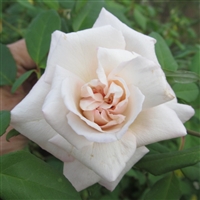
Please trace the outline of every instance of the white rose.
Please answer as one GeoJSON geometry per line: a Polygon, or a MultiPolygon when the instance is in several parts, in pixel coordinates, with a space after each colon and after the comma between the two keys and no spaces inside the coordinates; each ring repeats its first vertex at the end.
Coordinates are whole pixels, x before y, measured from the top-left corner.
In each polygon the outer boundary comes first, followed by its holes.
{"type": "Polygon", "coordinates": [[[24,100],[13,109],[11,113],[12,126],[21,133],[64,162],[64,174],[78,191],[79,191],[97,182],[112,191],[126,172],[149,151],[144,145],[159,141],[186,135],[186,130],[182,124],[195,113],[190,106],[178,104],[174,93],[167,82],[164,74],[157,60],[154,49],[155,39],[137,32],[128,27],[103,8],[98,18],[92,29],[67,34],[57,31],[52,34],[52,40],[45,73],[24,100]]]}

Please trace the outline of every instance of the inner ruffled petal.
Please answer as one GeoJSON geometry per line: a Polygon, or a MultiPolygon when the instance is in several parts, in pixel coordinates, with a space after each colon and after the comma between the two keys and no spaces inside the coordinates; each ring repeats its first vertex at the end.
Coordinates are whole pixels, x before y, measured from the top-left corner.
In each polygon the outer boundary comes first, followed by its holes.
{"type": "MultiPolygon", "coordinates": [[[[96,79],[92,80],[81,87],[81,92],[80,107],[82,111],[83,116],[89,120],[95,123],[103,130],[109,129],[113,126],[121,124],[125,121],[125,117],[123,114],[127,106],[128,100],[130,93],[126,84],[124,80],[117,77],[112,80],[107,80],[106,76],[104,76],[104,80],[106,78],[105,84],[102,83],[102,81],[96,79]]],[[[105,72],[101,70],[102,74],[105,72]]]]}

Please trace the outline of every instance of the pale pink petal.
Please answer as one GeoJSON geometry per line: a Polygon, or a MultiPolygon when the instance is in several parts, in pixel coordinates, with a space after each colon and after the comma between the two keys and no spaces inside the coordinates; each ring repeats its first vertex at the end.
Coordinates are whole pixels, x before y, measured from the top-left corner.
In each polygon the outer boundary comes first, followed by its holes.
{"type": "Polygon", "coordinates": [[[96,100],[102,100],[102,96],[103,90],[102,88],[104,87],[98,79],[94,79],[89,82],[85,84],[81,87],[81,97],[88,98],[86,97],[90,97],[96,100]]]}
{"type": "Polygon", "coordinates": [[[29,93],[11,112],[11,125],[18,131],[25,136],[39,145],[44,149],[48,151],[55,156],[63,161],[66,161],[71,160],[70,156],[63,150],[56,146],[51,143],[48,142],[49,139],[53,137],[58,134],[56,133],[46,121],[43,116],[41,109],[42,106],[45,98],[50,89],[50,85],[44,82],[44,77],[42,76],[29,93]]]}
{"type": "MultiPolygon", "coordinates": [[[[81,88],[83,84],[82,80],[77,77],[68,77],[62,82],[61,91],[62,97],[64,101],[64,103],[68,110],[78,116],[79,120],[77,122],[69,123],[73,130],[79,135],[84,135],[81,130],[77,132],[75,129],[78,128],[77,124],[85,124],[86,127],[93,129],[93,132],[97,132],[101,131],[102,132],[101,128],[95,123],[87,119],[83,116],[82,111],[79,105],[81,97],[81,93],[79,92],[77,92],[77,88],[81,88]],[[77,128],[74,129],[74,126],[75,127],[77,128]],[[88,127],[89,126],[91,127],[88,127]]],[[[68,119],[69,121],[69,116],[68,119]]]]}
{"type": "Polygon", "coordinates": [[[114,114],[108,114],[108,116],[109,116],[111,120],[107,123],[106,124],[101,126],[101,128],[103,128],[105,130],[119,124],[119,125],[123,122],[125,121],[126,116],[118,114],[112,115],[114,114]]]}
{"type": "Polygon", "coordinates": [[[118,176],[119,176],[126,166],[126,164],[134,154],[136,149],[136,140],[134,135],[129,131],[126,132],[121,139],[111,143],[93,143],[93,145],[86,146],[81,149],[71,148],[71,146],[66,142],[67,141],[62,139],[62,137],[57,136],[57,139],[53,141],[51,139],[51,142],[70,153],[72,156],[84,165],[93,171],[103,179],[108,181],[111,182],[116,180],[118,176]]]}
{"type": "Polygon", "coordinates": [[[109,74],[109,78],[112,79],[112,77],[118,76],[122,78],[126,81],[127,85],[132,84],[133,84],[140,89],[140,91],[144,94],[145,98],[144,104],[143,105],[143,109],[145,109],[153,107],[171,100],[175,98],[174,93],[170,87],[166,80],[166,78],[162,70],[158,67],[157,67],[155,63],[145,58],[138,55],[136,58],[117,67],[109,74]]]}
{"type": "Polygon", "coordinates": [[[85,111],[91,111],[97,108],[102,104],[103,100],[103,97],[100,101],[100,97],[99,96],[99,101],[96,100],[92,98],[84,98],[80,100],[80,108],[85,111]]]}
{"type": "Polygon", "coordinates": [[[70,85],[69,89],[64,92],[63,93],[64,100],[65,104],[70,111],[71,111],[67,116],[68,122],[73,130],[79,135],[82,135],[87,138],[87,140],[95,142],[112,142],[116,140],[121,138],[123,134],[127,131],[129,127],[133,122],[137,116],[141,111],[144,98],[143,94],[141,93],[139,89],[132,85],[129,86],[130,95],[129,100],[129,102],[126,109],[123,114],[126,118],[124,122],[122,124],[112,127],[112,129],[107,131],[103,131],[97,124],[91,121],[90,121],[84,117],[83,116],[76,102],[76,99],[80,99],[76,96],[79,95],[76,91],[76,88],[80,88],[81,87],[75,84],[78,84],[75,79],[65,79],[63,83],[66,87],[70,85]]]}
{"type": "Polygon", "coordinates": [[[143,146],[138,148],[137,148],[134,154],[131,158],[126,164],[126,166],[116,180],[112,182],[109,182],[103,179],[100,179],[102,180],[98,183],[100,184],[108,189],[108,190],[113,191],[123,177],[133,166],[135,164],[147,153],[150,151],[145,147],[143,146]]]}
{"type": "Polygon", "coordinates": [[[130,128],[137,139],[137,147],[143,146],[149,144],[164,140],[180,137],[186,135],[186,130],[183,124],[182,123],[179,119],[176,113],[171,109],[163,104],[143,111],[140,113],[134,122],[130,127],[130,128]]]}
{"type": "Polygon", "coordinates": [[[95,129],[91,126],[90,126],[83,121],[80,117],[76,115],[71,112],[67,115],[68,122],[73,130],[79,135],[85,136],[84,137],[88,140],[94,142],[104,143],[108,143],[116,141],[118,139],[116,135],[116,134],[120,129],[121,127],[114,128],[110,131],[103,131],[101,130],[99,131],[95,129]]]}
{"type": "Polygon", "coordinates": [[[171,101],[164,104],[170,108],[175,111],[181,121],[184,123],[190,119],[194,114],[195,112],[193,108],[191,106],[177,103],[173,101],[171,101]]]}
{"type": "Polygon", "coordinates": [[[110,25],[119,30],[122,32],[125,38],[126,44],[126,50],[131,51],[133,51],[153,61],[158,64],[158,61],[155,52],[155,44],[156,40],[155,39],[143,34],[136,31],[132,29],[125,24],[120,21],[113,15],[106,10],[107,9],[102,8],[100,14],[93,27],[95,28],[97,27],[101,27],[106,25],[110,25]]]}
{"type": "Polygon", "coordinates": [[[94,122],[94,111],[83,111],[83,115],[89,120],[93,122],[94,122]]]}
{"type": "Polygon", "coordinates": [[[77,160],[75,160],[71,162],[66,162],[64,163],[64,167],[63,172],[65,176],[71,183],[77,191],[80,191],[98,182],[99,182],[100,178],[99,176],[87,167],[77,160]]]}
{"type": "Polygon", "coordinates": [[[95,110],[94,113],[94,122],[96,123],[102,127],[102,125],[103,125],[109,122],[110,119],[108,117],[105,111],[103,110],[101,113],[97,110],[95,110]]]}
{"type": "Polygon", "coordinates": [[[53,53],[51,53],[48,59],[47,66],[45,74],[45,81],[51,82],[55,70],[55,66],[58,65],[70,71],[78,76],[86,82],[88,82],[96,77],[96,73],[95,73],[98,64],[97,59],[97,51],[99,46],[107,48],[114,48],[125,49],[125,42],[121,32],[117,30],[110,26],[105,26],[95,29],[89,29],[77,32],[71,33],[66,34],[61,32],[56,31],[53,35],[52,41],[54,44],[54,39],[56,34],[60,36],[58,41],[56,38],[57,46],[53,46],[54,48],[53,53]]]}
{"type": "Polygon", "coordinates": [[[61,94],[61,89],[62,81],[67,77],[73,77],[75,76],[68,71],[58,66],[57,66],[52,83],[52,86],[50,91],[46,97],[45,101],[42,108],[43,113],[46,121],[50,124],[52,128],[60,134],[70,143],[77,148],[81,148],[84,146],[91,144],[91,142],[90,142],[84,138],[84,137],[77,134],[73,131],[68,123],[66,116],[68,112],[69,112],[64,103],[61,94]]]}

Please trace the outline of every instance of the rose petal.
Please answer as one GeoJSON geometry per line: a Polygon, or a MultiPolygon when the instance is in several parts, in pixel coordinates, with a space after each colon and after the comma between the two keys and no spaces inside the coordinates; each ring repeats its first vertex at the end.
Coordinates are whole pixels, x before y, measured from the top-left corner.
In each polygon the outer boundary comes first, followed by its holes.
{"type": "Polygon", "coordinates": [[[145,58],[138,55],[137,57],[128,62],[124,63],[121,65],[115,68],[109,75],[109,79],[112,79],[112,77],[118,76],[124,79],[125,80],[127,85],[132,84],[139,88],[142,93],[144,94],[145,98],[144,104],[143,105],[143,109],[145,109],[153,107],[171,100],[175,98],[174,93],[169,86],[169,85],[166,80],[166,78],[162,70],[153,62],[145,58]]]}
{"type": "Polygon", "coordinates": [[[95,100],[91,98],[83,98],[85,99],[81,99],[80,102],[80,108],[84,111],[91,111],[99,107],[103,102],[103,98],[102,97],[101,101],[99,97],[99,101],[95,100]]]}
{"type": "Polygon", "coordinates": [[[71,112],[67,115],[68,121],[71,127],[77,134],[82,135],[88,139],[89,141],[98,142],[112,142],[116,140],[121,138],[124,133],[128,130],[128,128],[133,122],[137,116],[141,111],[143,102],[144,101],[144,97],[140,90],[133,85],[129,86],[130,95],[129,99],[129,103],[126,110],[125,110],[123,114],[126,118],[125,122],[117,126],[114,126],[111,130],[105,131],[102,130],[97,124],[93,122],[88,120],[84,117],[82,115],[75,104],[75,100],[78,98],[73,96],[78,95],[75,89],[81,87],[76,85],[76,80],[74,79],[68,80],[70,79],[65,79],[63,83],[65,86],[70,85],[69,90],[65,91],[64,98],[65,104],[67,107],[71,112]]]}
{"type": "Polygon", "coordinates": [[[177,103],[173,101],[171,101],[164,104],[170,108],[175,111],[179,118],[182,122],[183,123],[184,123],[190,119],[194,114],[195,112],[193,108],[191,106],[177,103]]]}
{"type": "Polygon", "coordinates": [[[68,122],[73,130],[79,135],[85,136],[84,137],[88,140],[94,142],[104,143],[108,143],[116,141],[118,139],[116,135],[116,132],[120,130],[119,126],[117,129],[116,127],[109,132],[107,131],[103,131],[101,132],[97,130],[92,127],[87,125],[83,120],[79,118],[80,117],[74,114],[75,113],[70,112],[67,116],[68,122]]]}
{"type": "Polygon", "coordinates": [[[77,134],[73,131],[68,123],[66,116],[69,111],[68,110],[64,104],[61,94],[61,88],[62,82],[66,77],[70,76],[74,77],[75,76],[68,71],[58,66],[57,66],[53,80],[51,89],[50,91],[46,97],[44,104],[42,108],[43,113],[46,120],[51,126],[52,128],[60,134],[70,143],[77,148],[81,148],[87,145],[91,144],[91,142],[85,139],[86,138],[77,134]]]}
{"type": "Polygon", "coordinates": [[[145,147],[140,147],[138,148],[137,148],[134,154],[130,160],[126,163],[126,166],[116,180],[112,182],[109,182],[104,179],[102,179],[94,172],[81,163],[77,160],[71,161],[73,162],[68,162],[64,163],[64,174],[67,178],[72,184],[76,189],[78,191],[80,191],[98,182],[109,190],[113,191],[122,178],[125,174],[127,172],[132,168],[134,164],[138,162],[145,154],[149,152],[149,150],[145,147]]]}
{"type": "Polygon", "coordinates": [[[117,138],[121,138],[124,133],[134,121],[137,117],[140,112],[141,112],[143,104],[145,98],[144,96],[138,88],[133,85],[129,85],[130,96],[128,100],[128,104],[126,109],[123,114],[126,118],[124,124],[124,125],[121,130],[117,133],[117,138]]]}
{"type": "Polygon", "coordinates": [[[77,191],[80,191],[98,182],[99,182],[100,178],[98,175],[84,165],[80,162],[77,160],[75,160],[71,162],[66,162],[64,163],[64,167],[63,172],[66,178],[70,181],[77,191]]]}
{"type": "Polygon", "coordinates": [[[119,20],[113,15],[106,10],[103,7],[98,18],[93,26],[94,28],[99,27],[105,26],[106,25],[110,25],[119,30],[122,32],[126,42],[126,50],[131,51],[133,51],[153,61],[158,64],[158,61],[155,52],[155,44],[156,40],[155,39],[143,34],[136,31],[130,28],[119,20]]]}
{"type": "Polygon", "coordinates": [[[103,179],[100,179],[102,180],[98,183],[100,184],[108,189],[108,190],[113,191],[123,177],[134,165],[136,163],[147,153],[150,151],[145,147],[143,146],[138,148],[137,148],[134,154],[130,160],[126,163],[126,166],[116,180],[112,182],[109,182],[103,179]]]}
{"type": "Polygon", "coordinates": [[[50,85],[44,82],[44,77],[42,76],[32,89],[28,95],[11,111],[11,124],[15,129],[28,138],[33,141],[40,145],[43,148],[61,160],[64,161],[72,160],[68,153],[56,146],[52,144],[47,142],[50,138],[54,137],[57,134],[45,120],[42,113],[41,108],[44,100],[46,96],[50,89],[50,85]]]}
{"type": "Polygon", "coordinates": [[[98,50],[97,54],[98,58],[98,66],[97,73],[99,80],[106,85],[107,80],[104,80],[108,78],[106,78],[112,70],[121,64],[121,63],[129,61],[135,58],[135,54],[132,53],[128,51],[120,49],[110,49],[99,47],[98,50]]]}
{"type": "MultiPolygon", "coordinates": [[[[81,97],[79,92],[77,92],[77,88],[81,88],[83,84],[82,80],[80,79],[76,76],[73,77],[68,77],[62,82],[61,91],[62,97],[64,101],[64,103],[68,109],[70,111],[79,117],[79,120],[73,124],[69,122],[69,123],[73,130],[74,129],[73,126],[77,126],[77,124],[80,124],[80,119],[88,128],[88,125],[93,128],[99,131],[102,131],[100,127],[95,123],[90,121],[83,116],[79,104],[81,97]]],[[[77,132],[77,134],[82,135],[84,134],[77,132]]],[[[96,131],[94,130],[93,130],[94,132],[96,131]]],[[[69,121],[69,118],[68,119],[69,121]]]]}
{"type": "Polygon", "coordinates": [[[174,111],[165,105],[163,104],[143,111],[140,113],[134,122],[130,127],[130,128],[137,139],[137,147],[143,146],[148,144],[153,143],[160,141],[174,138],[184,136],[186,135],[186,130],[184,126],[174,111]]]}
{"type": "Polygon", "coordinates": [[[53,44],[54,48],[53,53],[54,54],[50,53],[47,64],[45,75],[45,81],[50,83],[52,79],[55,70],[55,66],[58,65],[70,71],[78,76],[86,82],[88,82],[96,77],[96,73],[95,73],[97,66],[97,50],[99,46],[107,48],[114,48],[125,49],[125,42],[121,32],[117,30],[110,26],[105,26],[95,29],[89,29],[81,31],[74,33],[69,33],[67,34],[57,31],[53,34],[52,41],[54,44],[55,35],[59,35],[59,40],[56,39],[57,44],[56,48],[53,44]]]}
{"type": "Polygon", "coordinates": [[[115,181],[117,178],[121,173],[125,167],[127,162],[128,162],[133,155],[136,149],[136,143],[135,136],[129,131],[126,132],[121,139],[111,143],[105,144],[107,143],[94,143],[81,149],[71,148],[68,143],[64,140],[58,135],[49,141],[68,152],[75,158],[82,163],[87,167],[92,170],[103,179],[104,179],[110,182],[115,181]]]}

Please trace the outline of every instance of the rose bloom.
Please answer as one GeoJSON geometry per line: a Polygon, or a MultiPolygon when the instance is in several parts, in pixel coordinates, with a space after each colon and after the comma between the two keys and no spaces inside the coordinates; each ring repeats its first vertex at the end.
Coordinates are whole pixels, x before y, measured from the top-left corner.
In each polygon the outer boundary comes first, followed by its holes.
{"type": "Polygon", "coordinates": [[[14,108],[11,113],[11,123],[14,128],[52,154],[64,162],[63,173],[76,189],[80,191],[97,182],[111,191],[115,188],[125,173],[149,151],[145,145],[167,139],[185,136],[186,130],[183,124],[195,113],[190,106],[177,103],[176,97],[168,83],[155,54],[155,39],[135,31],[121,22],[114,16],[103,8],[92,29],[66,34],[59,31],[53,32],[47,64],[46,71],[25,99],[14,108]]]}

